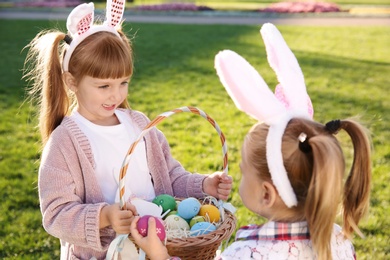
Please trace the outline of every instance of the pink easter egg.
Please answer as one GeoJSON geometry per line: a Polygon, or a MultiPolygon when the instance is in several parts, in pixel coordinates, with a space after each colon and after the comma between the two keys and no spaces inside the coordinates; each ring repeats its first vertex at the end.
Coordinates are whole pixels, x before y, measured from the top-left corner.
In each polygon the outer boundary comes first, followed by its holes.
{"type": "MultiPolygon", "coordinates": [[[[148,232],[148,221],[150,217],[152,217],[154,216],[146,215],[144,216],[143,216],[138,220],[137,227],[138,232],[143,236],[146,237],[148,232]]],[[[165,228],[162,220],[156,217],[154,217],[156,221],[156,232],[161,241],[164,241],[166,236],[165,228]]]]}

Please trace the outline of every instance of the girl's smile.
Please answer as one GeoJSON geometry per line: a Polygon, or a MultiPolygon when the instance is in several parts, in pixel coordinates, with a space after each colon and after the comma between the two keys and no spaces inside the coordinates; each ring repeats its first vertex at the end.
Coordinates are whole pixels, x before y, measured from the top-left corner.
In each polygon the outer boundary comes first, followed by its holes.
{"type": "Polygon", "coordinates": [[[116,109],[116,105],[109,105],[103,104],[103,108],[107,110],[107,111],[111,111],[116,109]]]}
{"type": "Polygon", "coordinates": [[[114,79],[102,79],[84,76],[81,81],[73,85],[71,89],[75,90],[78,102],[77,107],[77,111],[84,117],[95,124],[102,125],[114,125],[119,123],[114,113],[115,109],[119,107],[124,101],[127,98],[128,90],[129,77],[125,77],[114,79]]]}

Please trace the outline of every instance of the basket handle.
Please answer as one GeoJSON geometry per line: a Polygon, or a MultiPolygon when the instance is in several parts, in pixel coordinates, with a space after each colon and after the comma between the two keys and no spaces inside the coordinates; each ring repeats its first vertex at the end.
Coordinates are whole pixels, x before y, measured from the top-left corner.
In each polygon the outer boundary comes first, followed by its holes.
{"type": "Polygon", "coordinates": [[[119,184],[119,189],[120,205],[121,209],[125,209],[125,201],[124,197],[125,191],[125,178],[129,163],[133,152],[136,146],[139,142],[153,127],[157,125],[161,122],[166,118],[174,114],[177,114],[183,112],[189,112],[200,116],[204,118],[214,127],[218,134],[220,138],[222,146],[223,162],[223,173],[228,174],[228,160],[226,139],[219,126],[210,116],[198,108],[189,106],[185,106],[168,111],[163,113],[158,116],[148,124],[140,134],[138,138],[134,141],[130,147],[124,160],[120,171],[119,184]]]}

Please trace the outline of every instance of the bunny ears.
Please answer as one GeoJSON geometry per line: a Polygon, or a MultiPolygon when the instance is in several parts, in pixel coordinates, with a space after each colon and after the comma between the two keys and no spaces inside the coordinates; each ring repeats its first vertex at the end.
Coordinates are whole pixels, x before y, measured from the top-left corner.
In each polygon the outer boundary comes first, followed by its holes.
{"type": "Polygon", "coordinates": [[[63,68],[64,72],[67,72],[69,68],[68,67],[71,55],[75,49],[84,39],[93,34],[101,31],[105,31],[110,32],[120,37],[119,33],[117,31],[117,27],[120,23],[122,19],[125,6],[125,0],[107,0],[106,15],[106,19],[102,25],[93,25],[94,17],[94,5],[92,2],[87,4],[87,3],[82,4],[74,8],[67,18],[67,28],[72,40],[68,48],[64,57],[63,64],[63,68]]]}
{"type": "Polygon", "coordinates": [[[273,24],[267,23],[262,26],[260,32],[264,41],[267,53],[268,61],[270,65],[276,73],[279,83],[275,90],[275,94],[270,90],[264,80],[252,66],[242,57],[233,51],[225,50],[218,53],[215,58],[215,68],[220,79],[225,88],[237,107],[239,109],[260,121],[270,126],[266,142],[266,153],[268,165],[273,182],[285,204],[289,207],[297,206],[297,199],[287,175],[283,162],[282,151],[282,137],[289,121],[295,117],[300,117],[312,119],[313,113],[312,105],[309,97],[307,93],[303,75],[298,63],[294,55],[289,48],[277,28],[273,24]]]}

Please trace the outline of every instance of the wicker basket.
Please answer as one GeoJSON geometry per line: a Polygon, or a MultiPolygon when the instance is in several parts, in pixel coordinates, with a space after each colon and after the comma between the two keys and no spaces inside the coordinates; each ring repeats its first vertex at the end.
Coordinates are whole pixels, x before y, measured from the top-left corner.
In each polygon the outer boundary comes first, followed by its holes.
{"type": "Polygon", "coordinates": [[[177,256],[184,260],[190,259],[197,260],[210,260],[215,258],[218,249],[222,242],[229,239],[235,230],[236,226],[236,219],[234,215],[229,211],[225,210],[225,216],[224,220],[218,228],[218,229],[205,235],[201,235],[193,237],[183,238],[168,239],[166,244],[168,251],[171,256],[177,256]]]}
{"type": "MultiPolygon", "coordinates": [[[[224,209],[224,217],[216,230],[204,235],[194,236],[192,237],[167,239],[166,245],[170,255],[179,257],[183,260],[191,259],[198,260],[203,260],[214,259],[218,249],[224,240],[228,240],[230,238],[236,227],[236,218],[232,213],[224,209]]],[[[224,135],[215,121],[200,109],[193,107],[181,107],[161,114],[149,123],[141,133],[134,143],[130,147],[124,161],[121,169],[119,182],[120,188],[120,202],[122,209],[125,204],[125,197],[124,199],[125,189],[124,180],[131,155],[138,143],[148,131],[171,115],[183,112],[188,112],[202,116],[211,123],[218,133],[222,144],[223,162],[223,172],[228,174],[227,146],[226,144],[224,135]]],[[[132,240],[131,235],[128,239],[132,240]]]]}
{"type": "MultiPolygon", "coordinates": [[[[206,235],[193,236],[193,237],[166,239],[166,246],[168,250],[169,255],[172,256],[180,257],[181,260],[211,260],[215,258],[218,249],[224,240],[227,242],[235,230],[236,228],[236,219],[234,215],[229,211],[225,210],[224,219],[218,226],[217,230],[211,232],[206,235]]],[[[139,249],[130,234],[129,239],[136,245],[137,249],[139,249]]],[[[147,255],[145,259],[149,259],[147,255]]]]}

